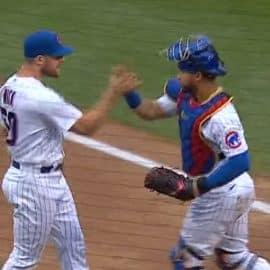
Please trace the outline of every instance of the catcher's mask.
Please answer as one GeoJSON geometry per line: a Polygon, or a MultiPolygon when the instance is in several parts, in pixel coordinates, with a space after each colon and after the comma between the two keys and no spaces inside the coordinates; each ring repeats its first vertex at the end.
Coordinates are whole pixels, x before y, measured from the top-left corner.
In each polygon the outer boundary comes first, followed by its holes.
{"type": "Polygon", "coordinates": [[[166,53],[168,61],[178,61],[178,68],[182,71],[192,73],[200,72],[214,76],[224,76],[227,72],[223,62],[220,58],[212,43],[208,37],[203,35],[191,36],[190,34],[186,39],[182,38],[176,42],[172,44],[166,49],[160,52],[162,53],[166,53]]]}

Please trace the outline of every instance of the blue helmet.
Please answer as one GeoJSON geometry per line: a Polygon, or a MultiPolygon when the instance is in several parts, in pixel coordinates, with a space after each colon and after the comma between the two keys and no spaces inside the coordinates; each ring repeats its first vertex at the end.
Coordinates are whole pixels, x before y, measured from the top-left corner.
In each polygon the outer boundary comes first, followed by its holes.
{"type": "Polygon", "coordinates": [[[227,72],[223,62],[220,58],[212,43],[207,36],[200,35],[193,37],[189,36],[184,42],[182,39],[174,43],[168,48],[165,50],[169,61],[177,61],[179,69],[183,71],[192,73],[201,72],[209,75],[218,76],[224,76],[227,72]]]}

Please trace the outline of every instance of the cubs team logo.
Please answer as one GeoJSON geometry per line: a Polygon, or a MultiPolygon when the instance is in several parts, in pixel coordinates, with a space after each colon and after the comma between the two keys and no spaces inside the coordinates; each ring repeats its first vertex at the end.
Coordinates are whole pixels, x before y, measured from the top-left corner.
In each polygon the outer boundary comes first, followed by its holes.
{"type": "Polygon", "coordinates": [[[225,138],[226,146],[227,144],[230,148],[235,149],[241,146],[241,140],[238,132],[234,131],[232,131],[228,133],[225,138]]]}

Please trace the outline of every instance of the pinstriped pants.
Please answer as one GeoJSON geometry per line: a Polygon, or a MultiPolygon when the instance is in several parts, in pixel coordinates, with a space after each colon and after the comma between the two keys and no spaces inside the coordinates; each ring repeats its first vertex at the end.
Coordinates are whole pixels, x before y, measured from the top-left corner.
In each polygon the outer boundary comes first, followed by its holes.
{"type": "MultiPolygon", "coordinates": [[[[219,248],[228,252],[239,254],[238,260],[240,260],[243,253],[248,253],[247,242],[248,244],[248,214],[255,197],[253,180],[246,172],[228,184],[213,190],[201,196],[193,201],[185,218],[181,235],[182,239],[184,239],[188,246],[192,248],[201,257],[213,256],[215,248],[219,248]]],[[[193,258],[185,263],[185,267],[191,267],[201,265],[203,262],[193,258]]]]}
{"type": "Polygon", "coordinates": [[[5,175],[2,186],[5,197],[14,209],[13,215],[14,225],[14,247],[2,270],[33,269],[38,264],[47,241],[51,237],[57,249],[63,270],[84,270],[89,269],[86,260],[85,247],[84,240],[72,194],[61,171],[57,171],[45,174],[41,174],[38,170],[31,167],[24,167],[19,170],[11,166],[5,175]]]}

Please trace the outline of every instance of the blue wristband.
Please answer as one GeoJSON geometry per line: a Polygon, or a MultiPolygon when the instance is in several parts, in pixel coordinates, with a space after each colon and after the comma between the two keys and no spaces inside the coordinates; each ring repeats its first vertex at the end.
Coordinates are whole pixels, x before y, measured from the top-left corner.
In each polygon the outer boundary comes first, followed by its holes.
{"type": "Polygon", "coordinates": [[[131,109],[135,109],[141,104],[142,100],[141,96],[139,94],[136,90],[134,90],[130,92],[124,96],[127,103],[131,109]]]}

